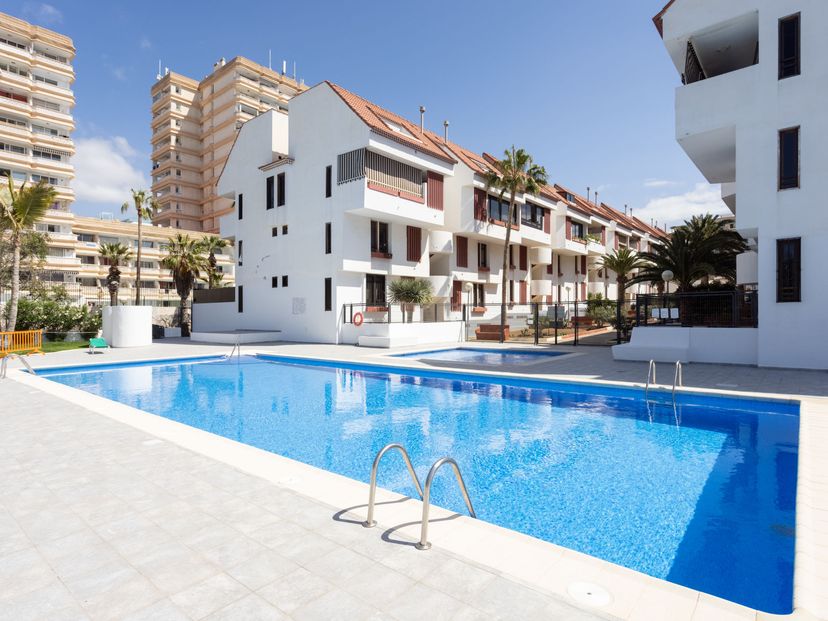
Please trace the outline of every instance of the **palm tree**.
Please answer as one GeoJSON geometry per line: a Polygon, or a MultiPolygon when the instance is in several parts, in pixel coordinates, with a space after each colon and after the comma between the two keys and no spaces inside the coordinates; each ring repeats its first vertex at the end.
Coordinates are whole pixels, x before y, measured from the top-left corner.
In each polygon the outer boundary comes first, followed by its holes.
{"type": "Polygon", "coordinates": [[[120,286],[121,274],[118,266],[125,265],[132,257],[132,252],[127,246],[121,243],[102,243],[99,247],[99,253],[102,258],[108,261],[109,267],[107,278],[106,277],[107,286],[110,296],[110,305],[115,306],[118,302],[118,294],[120,286]]]}
{"type": "Polygon", "coordinates": [[[616,302],[615,322],[617,343],[621,343],[622,331],[626,333],[627,329],[622,322],[622,308],[625,292],[630,283],[630,276],[637,270],[647,267],[647,263],[639,254],[625,247],[615,250],[612,254],[606,255],[600,260],[599,265],[603,269],[613,271],[616,275],[616,279],[618,286],[618,292],[616,302]]]}
{"type": "Polygon", "coordinates": [[[125,213],[134,208],[137,216],[138,228],[138,242],[136,262],[136,274],[135,305],[140,305],[141,276],[142,234],[142,222],[146,219],[150,219],[158,209],[158,205],[155,199],[149,191],[131,189],[133,205],[126,202],[122,205],[121,212],[125,213]]]}
{"type": "Polygon", "coordinates": [[[196,279],[200,278],[201,272],[208,270],[208,262],[202,253],[203,248],[200,242],[182,234],[178,234],[169,242],[168,253],[161,262],[164,267],[170,270],[180,299],[182,336],[190,336],[190,318],[187,303],[196,279]]]}
{"type": "Polygon", "coordinates": [[[11,173],[7,173],[7,190],[0,194],[0,231],[10,231],[10,237],[12,248],[12,265],[11,296],[5,330],[14,331],[16,325],[20,287],[20,259],[23,234],[28,229],[32,228],[37,220],[44,216],[46,212],[55,201],[56,191],[43,180],[34,185],[27,186],[25,182],[19,188],[15,188],[11,173]]]}
{"type": "Polygon", "coordinates": [[[217,288],[221,283],[224,276],[217,270],[217,260],[215,254],[216,251],[224,248],[229,245],[227,241],[215,235],[209,235],[201,239],[200,243],[202,252],[208,252],[207,279],[209,289],[217,288]]]}
{"type": "Polygon", "coordinates": [[[746,243],[737,232],[729,228],[726,222],[710,214],[703,216],[696,216],[682,225],[674,228],[670,236],[647,252],[640,253],[640,257],[647,263],[630,282],[647,282],[659,286],[662,282],[662,273],[666,270],[673,271],[678,293],[690,291],[699,282],[714,277],[722,279],[729,284],[735,283],[736,273],[736,256],[747,249],[746,243]]]}
{"type": "Polygon", "coordinates": [[[509,212],[506,224],[506,233],[502,264],[500,343],[504,341],[506,318],[506,294],[508,278],[508,257],[511,237],[512,223],[515,219],[517,207],[517,195],[537,195],[547,183],[547,174],[544,167],[534,164],[532,157],[522,149],[515,149],[514,144],[511,149],[504,150],[504,158],[494,164],[494,169],[487,174],[486,179],[487,186],[499,191],[499,195],[501,202],[507,194],[509,198],[509,212]]]}

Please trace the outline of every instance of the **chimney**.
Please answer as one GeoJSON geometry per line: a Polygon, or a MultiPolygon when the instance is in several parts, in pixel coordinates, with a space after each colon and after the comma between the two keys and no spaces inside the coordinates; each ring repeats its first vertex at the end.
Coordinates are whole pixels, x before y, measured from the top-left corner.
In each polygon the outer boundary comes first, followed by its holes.
{"type": "Polygon", "coordinates": [[[447,145],[448,139],[448,132],[449,122],[448,120],[444,120],[443,124],[444,128],[444,143],[446,143],[447,145]]]}
{"type": "Polygon", "coordinates": [[[628,206],[626,203],[624,206],[624,214],[627,215],[628,211],[628,206]]]}
{"type": "Polygon", "coordinates": [[[598,200],[599,192],[596,190],[594,194],[595,194],[595,200],[594,204],[597,206],[599,204],[598,200]]]}
{"type": "Polygon", "coordinates": [[[419,107],[420,117],[420,133],[422,134],[424,131],[424,117],[426,110],[425,106],[420,105],[419,107]]]}
{"type": "Polygon", "coordinates": [[[590,194],[591,190],[589,186],[587,188],[587,201],[590,202],[590,194]]]}

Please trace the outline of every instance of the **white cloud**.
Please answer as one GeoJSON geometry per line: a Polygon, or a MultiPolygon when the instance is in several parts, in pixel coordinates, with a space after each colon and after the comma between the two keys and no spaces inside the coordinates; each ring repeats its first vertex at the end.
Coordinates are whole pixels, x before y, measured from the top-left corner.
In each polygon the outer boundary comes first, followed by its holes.
{"type": "Polygon", "coordinates": [[[111,69],[112,74],[117,80],[122,81],[127,81],[126,68],[118,66],[111,69]]]}
{"type": "Polygon", "coordinates": [[[149,182],[143,171],[132,162],[138,154],[125,138],[118,136],[108,138],[102,137],[80,139],[76,140],[76,153],[73,159],[76,175],[72,185],[75,191],[77,202],[108,203],[119,207],[130,195],[130,189],[149,188],[149,182]]]}
{"type": "Polygon", "coordinates": [[[647,179],[644,183],[644,187],[649,188],[660,188],[671,187],[677,185],[677,182],[672,181],[668,180],[656,179],[647,179]]]}
{"type": "Polygon", "coordinates": [[[63,20],[63,16],[60,10],[50,4],[33,2],[24,2],[22,9],[23,16],[32,21],[37,21],[49,25],[53,25],[60,24],[63,20]]]}
{"type": "Polygon", "coordinates": [[[658,221],[660,225],[664,224],[671,226],[679,224],[694,215],[709,213],[724,215],[731,213],[721,199],[721,193],[719,187],[705,183],[697,183],[694,189],[685,193],[655,198],[650,200],[644,208],[637,210],[634,215],[647,222],[651,219],[658,221]]]}
{"type": "Polygon", "coordinates": [[[139,45],[140,49],[145,50],[151,49],[152,47],[152,43],[150,39],[146,36],[145,35],[140,38],[139,45]]]}

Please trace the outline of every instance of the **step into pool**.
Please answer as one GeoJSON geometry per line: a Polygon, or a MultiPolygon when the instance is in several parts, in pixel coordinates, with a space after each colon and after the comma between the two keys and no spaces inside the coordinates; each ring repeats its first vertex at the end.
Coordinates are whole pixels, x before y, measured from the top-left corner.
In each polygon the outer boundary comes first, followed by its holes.
{"type": "Polygon", "coordinates": [[[406,358],[452,362],[457,362],[487,366],[497,366],[507,364],[520,364],[535,363],[561,356],[566,354],[562,352],[543,350],[510,349],[461,347],[417,352],[410,352],[392,355],[396,358],[406,358]]]}
{"type": "MultiPolygon", "coordinates": [[[[389,442],[405,444],[421,479],[435,460],[448,454],[458,460],[480,519],[769,613],[790,613],[792,605],[799,406],[795,403],[682,394],[677,402],[646,402],[640,389],[556,382],[261,356],[231,359],[204,359],[58,369],[37,372],[51,380],[367,483],[374,454],[389,442]]],[[[393,453],[383,462],[378,484],[405,494],[415,495],[400,457],[393,453]]],[[[445,473],[434,482],[433,503],[463,513],[462,501],[451,477],[445,473]]]]}

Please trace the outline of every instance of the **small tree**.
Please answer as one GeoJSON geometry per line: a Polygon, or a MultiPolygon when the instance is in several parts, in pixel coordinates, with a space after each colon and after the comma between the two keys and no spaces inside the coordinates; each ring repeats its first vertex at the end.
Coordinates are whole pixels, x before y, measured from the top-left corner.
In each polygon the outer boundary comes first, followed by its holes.
{"type": "Polygon", "coordinates": [[[400,279],[391,282],[388,287],[388,298],[391,303],[398,303],[405,306],[406,314],[408,318],[408,322],[412,322],[414,305],[423,305],[431,302],[433,295],[433,289],[430,281],[419,279],[400,279]]]}
{"type": "Polygon", "coordinates": [[[7,186],[0,194],[0,232],[8,230],[12,248],[11,293],[8,312],[8,318],[5,322],[5,330],[15,331],[18,304],[20,292],[20,266],[22,241],[25,230],[32,228],[37,220],[43,217],[55,200],[56,191],[43,180],[34,185],[27,186],[25,182],[17,189],[10,171],[7,175],[7,186]]]}
{"type": "Polygon", "coordinates": [[[201,277],[201,273],[207,270],[208,262],[202,253],[203,248],[201,243],[185,235],[177,234],[169,244],[168,253],[161,262],[164,267],[170,270],[178,294],[180,298],[182,336],[190,336],[190,315],[188,307],[188,299],[193,289],[195,280],[201,277]]]}
{"type": "Polygon", "coordinates": [[[110,298],[110,304],[114,307],[118,302],[118,294],[120,286],[121,274],[119,267],[126,264],[132,257],[132,252],[128,247],[120,243],[102,243],[99,247],[99,255],[109,263],[109,268],[106,280],[110,298]]]}
{"type": "Polygon", "coordinates": [[[508,195],[509,201],[509,212],[507,220],[502,265],[500,343],[504,341],[506,318],[506,295],[508,279],[508,257],[511,238],[512,222],[516,219],[518,195],[537,195],[547,183],[547,174],[544,167],[534,164],[532,157],[522,149],[516,149],[513,145],[511,150],[505,150],[504,158],[494,165],[495,170],[488,174],[486,180],[488,187],[498,190],[501,200],[508,195]]]}
{"type": "Polygon", "coordinates": [[[616,280],[618,287],[615,316],[616,339],[619,344],[622,338],[622,332],[626,333],[625,325],[622,315],[622,307],[626,289],[631,284],[630,279],[636,271],[647,267],[648,263],[641,255],[625,246],[616,250],[611,254],[603,256],[599,264],[604,269],[613,271],[616,275],[616,280]]]}
{"type": "Polygon", "coordinates": [[[229,245],[227,241],[215,235],[210,235],[203,238],[200,243],[203,252],[208,252],[207,273],[207,277],[206,281],[209,289],[217,288],[221,285],[223,278],[223,274],[218,270],[217,261],[215,254],[217,250],[223,249],[229,245]]]}
{"type": "Polygon", "coordinates": [[[141,277],[141,268],[142,246],[143,242],[142,235],[142,226],[143,220],[151,218],[158,209],[158,205],[155,199],[149,191],[131,189],[132,205],[128,202],[124,203],[121,208],[121,213],[125,213],[133,207],[137,215],[138,231],[138,240],[136,264],[136,273],[135,304],[140,305],[141,277]]]}

